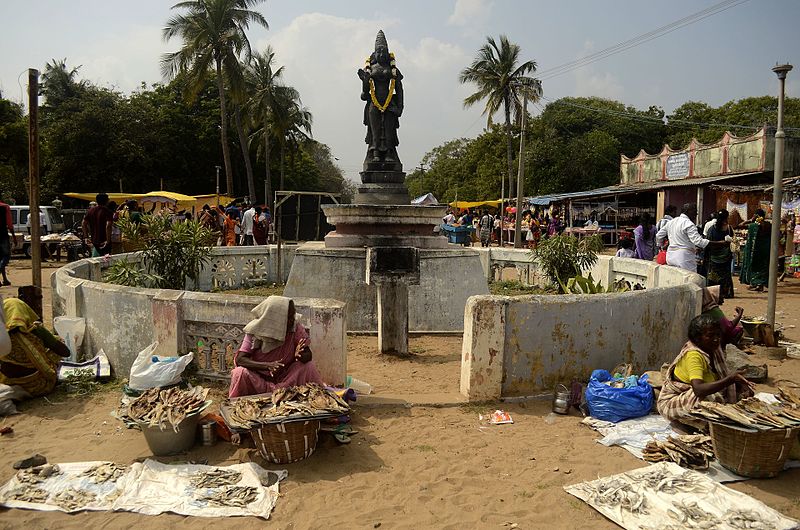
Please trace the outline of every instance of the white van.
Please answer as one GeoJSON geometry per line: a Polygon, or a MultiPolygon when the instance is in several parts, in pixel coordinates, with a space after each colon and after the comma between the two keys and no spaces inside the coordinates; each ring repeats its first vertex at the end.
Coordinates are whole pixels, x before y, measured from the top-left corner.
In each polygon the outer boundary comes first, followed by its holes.
{"type": "MultiPolygon", "coordinates": [[[[12,252],[24,252],[26,256],[30,256],[30,243],[25,241],[24,236],[29,235],[29,229],[27,225],[30,209],[29,205],[11,205],[10,207],[14,231],[17,236],[17,244],[12,250],[12,252]]],[[[52,206],[40,206],[40,224],[44,227],[44,231],[41,235],[64,232],[65,228],[64,222],[62,216],[56,208],[52,206]]]]}

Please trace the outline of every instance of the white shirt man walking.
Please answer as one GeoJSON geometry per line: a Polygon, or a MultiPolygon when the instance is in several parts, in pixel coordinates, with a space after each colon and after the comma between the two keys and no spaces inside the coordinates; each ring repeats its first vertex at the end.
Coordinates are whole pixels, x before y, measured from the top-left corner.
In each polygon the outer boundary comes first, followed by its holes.
{"type": "Polygon", "coordinates": [[[725,241],[712,242],[702,237],[692,219],[696,218],[697,210],[696,205],[688,203],[683,206],[681,215],[671,220],[657,232],[656,237],[657,245],[661,245],[665,237],[669,242],[666,259],[668,265],[679,267],[697,273],[696,248],[703,249],[710,245],[720,246],[729,244],[725,241]]]}
{"type": "Polygon", "coordinates": [[[255,211],[255,207],[251,206],[247,211],[245,211],[242,218],[241,227],[243,238],[242,244],[245,246],[250,246],[254,245],[253,230],[255,211]]]}

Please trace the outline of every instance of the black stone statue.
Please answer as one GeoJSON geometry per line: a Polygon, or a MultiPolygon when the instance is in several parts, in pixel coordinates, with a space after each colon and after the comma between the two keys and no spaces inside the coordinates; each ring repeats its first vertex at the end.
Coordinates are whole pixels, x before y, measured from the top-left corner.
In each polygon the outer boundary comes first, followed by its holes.
{"type": "Polygon", "coordinates": [[[388,45],[382,29],[377,35],[375,43],[375,51],[367,58],[364,68],[357,71],[358,75],[362,82],[361,98],[365,103],[363,124],[367,126],[367,133],[365,141],[368,145],[364,166],[364,171],[382,171],[397,172],[402,171],[402,164],[399,159],[396,148],[399,144],[397,132],[403,109],[403,96],[402,75],[395,65],[394,55],[389,52],[388,45]]]}

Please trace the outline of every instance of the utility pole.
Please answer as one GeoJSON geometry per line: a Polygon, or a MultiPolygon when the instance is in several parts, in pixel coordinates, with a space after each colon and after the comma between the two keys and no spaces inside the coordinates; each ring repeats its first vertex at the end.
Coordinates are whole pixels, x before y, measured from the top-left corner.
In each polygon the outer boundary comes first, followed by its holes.
{"type": "MultiPolygon", "coordinates": [[[[767,319],[770,326],[774,329],[777,297],[778,269],[778,262],[780,230],[782,195],[782,187],[785,135],[783,128],[783,117],[785,82],[788,72],[792,70],[792,64],[775,65],[773,69],[779,80],[779,86],[777,126],[775,137],[774,181],[773,190],[771,238],[769,269],[767,319]]],[[[787,232],[786,238],[792,237],[787,232]]]]}
{"type": "Polygon", "coordinates": [[[523,112],[521,118],[520,151],[519,152],[519,163],[517,181],[517,188],[515,225],[514,248],[522,248],[521,228],[522,206],[523,187],[524,175],[524,145],[527,105],[527,91],[523,89],[523,112]]]}
{"type": "Polygon", "coordinates": [[[423,193],[425,193],[425,173],[426,169],[424,165],[421,162],[415,169],[421,172],[421,181],[423,193]]]}
{"type": "Polygon", "coordinates": [[[220,174],[221,166],[217,165],[216,168],[216,199],[217,207],[219,207],[220,203],[220,174]]]}
{"type": "Polygon", "coordinates": [[[41,270],[41,246],[39,196],[40,187],[39,178],[39,147],[38,124],[38,80],[39,72],[35,69],[28,69],[29,122],[29,216],[31,236],[32,283],[38,296],[39,303],[38,312],[41,317],[41,289],[42,285],[41,270]]]}

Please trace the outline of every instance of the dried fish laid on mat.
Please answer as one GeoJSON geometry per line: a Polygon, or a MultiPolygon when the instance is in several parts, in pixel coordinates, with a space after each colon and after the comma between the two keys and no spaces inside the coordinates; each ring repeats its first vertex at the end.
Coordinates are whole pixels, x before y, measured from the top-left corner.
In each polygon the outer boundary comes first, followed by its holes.
{"type": "Polygon", "coordinates": [[[310,383],[305,385],[275,390],[271,396],[248,398],[242,398],[232,401],[226,406],[227,418],[234,426],[248,429],[258,426],[260,423],[283,418],[309,417],[327,414],[346,414],[350,409],[349,405],[336,394],[315,383],[310,383]]]}
{"type": "Polygon", "coordinates": [[[200,500],[205,501],[212,505],[228,507],[235,507],[242,508],[258,499],[258,488],[250,486],[235,486],[228,488],[219,490],[213,494],[201,497],[200,500]]]}
{"type": "Polygon", "coordinates": [[[52,502],[53,503],[68,511],[73,511],[82,508],[96,500],[96,495],[90,492],[69,488],[60,492],[53,497],[52,502]]]}
{"type": "Polygon", "coordinates": [[[92,482],[97,483],[103,483],[110,480],[115,481],[127,472],[128,466],[119,465],[111,462],[106,462],[93,467],[83,472],[83,476],[89,477],[92,482]]]}
{"type": "Polygon", "coordinates": [[[177,433],[177,426],[189,415],[199,410],[204,406],[209,389],[197,386],[189,390],[185,390],[175,387],[163,390],[156,388],[147,390],[129,404],[125,415],[137,422],[164,430],[168,423],[177,433]]]}
{"type": "Polygon", "coordinates": [[[766,521],[756,510],[745,510],[737,509],[731,510],[724,514],[723,519],[724,523],[730,527],[737,529],[748,530],[770,530],[774,527],[770,522],[766,521]]]}
{"type": "Polygon", "coordinates": [[[662,492],[670,494],[681,493],[696,493],[709,491],[709,484],[702,477],[695,473],[690,471],[686,471],[678,475],[669,472],[662,467],[658,468],[654,465],[652,471],[636,476],[630,474],[626,474],[629,480],[640,483],[656,492],[662,492]]]}
{"type": "Polygon", "coordinates": [[[669,516],[675,519],[681,524],[683,528],[692,529],[712,530],[719,527],[719,522],[717,516],[705,510],[699,506],[697,502],[685,500],[673,502],[673,508],[668,510],[669,516]]]}
{"type": "Polygon", "coordinates": [[[6,501],[12,500],[24,502],[37,503],[41,504],[45,503],[50,493],[40,488],[28,486],[22,486],[9,491],[6,495],[4,499],[6,501]]]}
{"type": "Polygon", "coordinates": [[[714,455],[710,436],[699,434],[697,435],[686,435],[670,436],[667,440],[661,441],[656,440],[650,441],[642,452],[644,460],[650,462],[671,461],[688,468],[706,470],[709,466],[709,461],[714,455]]]}
{"type": "Polygon", "coordinates": [[[198,473],[191,478],[192,485],[196,487],[211,488],[234,485],[240,481],[242,477],[242,473],[235,471],[219,469],[214,469],[210,471],[198,473]]]}
{"type": "Polygon", "coordinates": [[[22,470],[17,473],[16,477],[19,482],[23,484],[38,484],[53,476],[61,474],[61,470],[57,464],[47,464],[22,470]]]}
{"type": "Polygon", "coordinates": [[[800,412],[781,404],[770,405],[755,398],[746,398],[735,404],[725,404],[710,402],[700,402],[698,407],[692,410],[692,414],[712,422],[737,425],[752,429],[763,430],[800,427],[800,412]]]}
{"type": "Polygon", "coordinates": [[[796,390],[786,387],[782,386],[778,386],[779,394],[778,392],[778,397],[783,403],[791,406],[796,409],[800,408],[800,390],[796,390]]]}
{"type": "Polygon", "coordinates": [[[632,513],[647,514],[647,509],[645,496],[641,493],[636,491],[630,482],[616,478],[605,481],[602,481],[595,485],[587,483],[581,486],[589,495],[591,501],[599,505],[604,505],[628,511],[632,513]]]}

